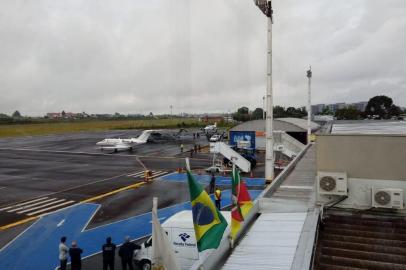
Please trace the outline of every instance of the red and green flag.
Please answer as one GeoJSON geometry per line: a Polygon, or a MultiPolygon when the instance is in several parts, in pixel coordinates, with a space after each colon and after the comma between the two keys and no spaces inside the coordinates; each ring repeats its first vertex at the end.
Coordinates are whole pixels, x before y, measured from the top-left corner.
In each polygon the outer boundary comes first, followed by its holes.
{"type": "Polygon", "coordinates": [[[227,226],[227,222],[220,212],[218,211],[210,197],[202,187],[194,178],[190,171],[187,159],[187,173],[192,209],[194,227],[197,243],[198,251],[200,252],[207,249],[215,249],[219,246],[225,230],[227,226]]]}
{"type": "Polygon", "coordinates": [[[252,202],[245,183],[241,181],[240,174],[238,170],[234,164],[232,175],[232,204],[233,202],[231,213],[231,239],[235,239],[238,232],[240,230],[245,218],[253,206],[252,202]]]}

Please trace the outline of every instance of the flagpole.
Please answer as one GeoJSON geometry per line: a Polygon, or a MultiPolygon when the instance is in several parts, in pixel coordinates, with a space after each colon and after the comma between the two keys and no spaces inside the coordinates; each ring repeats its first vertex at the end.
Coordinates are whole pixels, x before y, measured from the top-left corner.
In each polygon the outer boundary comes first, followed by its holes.
{"type": "Polygon", "coordinates": [[[155,231],[155,227],[153,222],[154,218],[154,216],[157,216],[157,211],[158,199],[157,197],[153,197],[152,215],[152,243],[153,249],[152,247],[151,265],[151,269],[152,269],[156,268],[153,266],[160,263],[157,263],[157,260],[155,252],[155,247],[157,243],[155,243],[157,239],[155,239],[156,232],[155,231]]]}
{"type": "Polygon", "coordinates": [[[190,171],[190,165],[189,158],[185,158],[186,164],[186,170],[189,171],[190,171]]]}
{"type": "Polygon", "coordinates": [[[157,197],[153,197],[153,205],[152,212],[157,213],[158,199],[157,197]]]}
{"type": "MultiPolygon", "coordinates": [[[[234,180],[236,176],[235,173],[236,172],[235,169],[235,164],[233,161],[232,172],[232,177],[231,181],[232,187],[231,197],[232,209],[233,210],[235,202],[234,201],[233,186],[234,188],[234,180]]],[[[232,236],[231,235],[231,231],[229,235],[230,236],[228,236],[230,244],[231,249],[235,248],[234,247],[234,240],[232,236]]]]}

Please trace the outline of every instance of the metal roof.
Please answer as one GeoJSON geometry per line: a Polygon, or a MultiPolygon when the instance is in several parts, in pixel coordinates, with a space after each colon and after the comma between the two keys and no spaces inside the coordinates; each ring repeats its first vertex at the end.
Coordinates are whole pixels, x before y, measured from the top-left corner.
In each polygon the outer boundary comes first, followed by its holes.
{"type": "Polygon", "coordinates": [[[291,269],[302,230],[308,212],[299,212],[297,213],[264,213],[260,215],[239,245],[235,248],[222,269],[232,270],[249,269],[291,269]]]}
{"type": "Polygon", "coordinates": [[[367,121],[360,121],[342,122],[334,123],[332,129],[331,133],[334,134],[406,134],[406,121],[383,121],[377,120],[371,121],[365,120],[367,121]]]}
{"type": "MultiPolygon", "coordinates": [[[[274,120],[277,120],[289,123],[297,126],[307,131],[307,119],[295,118],[278,118],[274,120]]],[[[311,121],[310,123],[312,131],[313,130],[317,130],[321,126],[316,123],[311,121]]]]}
{"type": "MultiPolygon", "coordinates": [[[[277,130],[289,132],[307,132],[307,120],[298,118],[278,118],[273,120],[274,130],[278,131],[277,130]]],[[[242,123],[232,128],[231,131],[260,131],[265,132],[265,120],[261,119],[257,120],[253,120],[242,123]]],[[[313,132],[321,127],[317,124],[311,121],[311,128],[313,132]]]]}

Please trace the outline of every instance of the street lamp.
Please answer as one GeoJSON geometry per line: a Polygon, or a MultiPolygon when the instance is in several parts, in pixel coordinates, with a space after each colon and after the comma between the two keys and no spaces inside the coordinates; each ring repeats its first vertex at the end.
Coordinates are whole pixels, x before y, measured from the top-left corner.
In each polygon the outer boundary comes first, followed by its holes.
{"type": "Polygon", "coordinates": [[[265,177],[267,181],[272,181],[274,178],[274,166],[273,133],[273,104],[272,81],[272,33],[273,13],[271,1],[263,0],[254,0],[254,2],[265,15],[268,19],[268,32],[267,55],[267,79],[266,104],[267,108],[266,121],[266,149],[265,172],[265,177]]]}
{"type": "Polygon", "coordinates": [[[307,141],[308,145],[310,143],[311,129],[311,80],[312,76],[311,65],[308,71],[307,70],[308,86],[308,109],[307,107],[308,113],[307,130],[307,141]]]}

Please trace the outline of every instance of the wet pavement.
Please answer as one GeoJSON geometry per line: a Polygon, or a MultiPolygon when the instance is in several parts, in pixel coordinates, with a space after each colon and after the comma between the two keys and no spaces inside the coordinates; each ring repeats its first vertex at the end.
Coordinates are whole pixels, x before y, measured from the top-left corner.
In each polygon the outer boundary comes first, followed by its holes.
{"type": "MultiPolygon", "coordinates": [[[[157,143],[149,143],[137,146],[133,152],[105,153],[95,147],[95,143],[107,137],[124,138],[140,135],[141,131],[135,130],[125,131],[85,132],[70,134],[0,139],[0,226],[12,224],[28,218],[53,212],[68,206],[73,206],[99,195],[104,194],[133,185],[137,186],[91,201],[101,205],[89,224],[87,228],[92,228],[145,213],[151,211],[152,197],[159,196],[159,209],[188,201],[189,197],[188,187],[186,183],[165,181],[160,180],[149,183],[143,184],[145,167],[159,177],[172,173],[177,169],[183,167],[185,163],[184,158],[191,156],[189,150],[196,144],[200,144],[203,148],[201,152],[194,154],[190,161],[192,169],[199,173],[204,173],[204,169],[212,165],[213,157],[207,150],[208,143],[206,138],[201,136],[199,140],[194,140],[191,134],[183,136],[180,140],[176,140],[157,143]],[[180,153],[180,144],[184,145],[185,152],[180,153]],[[40,207],[46,205],[45,209],[40,207]]],[[[35,221],[29,221],[17,226],[0,231],[0,248],[6,244],[26,229],[35,221]]],[[[254,173],[256,177],[263,177],[263,167],[260,160],[260,164],[254,173]]],[[[92,269],[99,263],[92,257],[87,260],[92,269]]]]}

